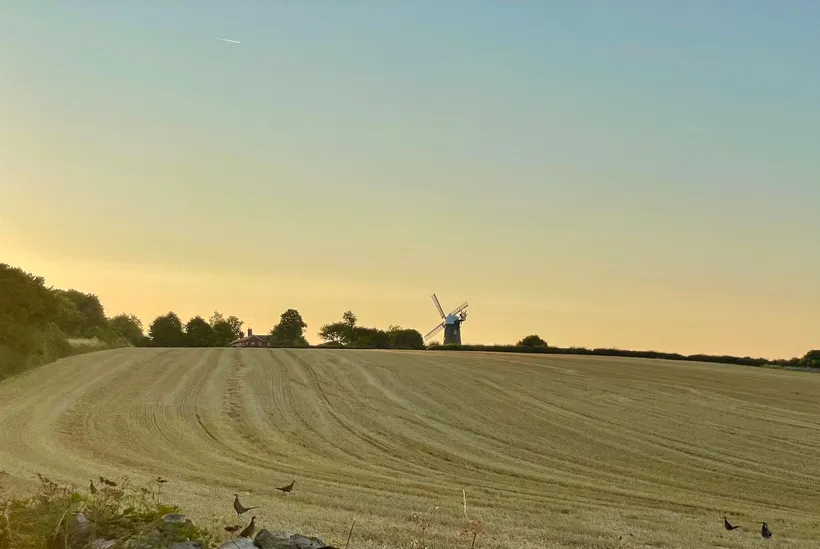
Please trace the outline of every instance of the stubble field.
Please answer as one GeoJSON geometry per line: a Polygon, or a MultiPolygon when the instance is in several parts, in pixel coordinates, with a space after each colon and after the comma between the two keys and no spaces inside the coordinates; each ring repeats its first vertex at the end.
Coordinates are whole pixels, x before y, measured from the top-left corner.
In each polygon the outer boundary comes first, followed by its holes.
{"type": "Polygon", "coordinates": [[[220,526],[237,522],[231,504],[236,491],[247,505],[261,505],[257,514],[261,527],[316,535],[341,548],[352,520],[357,520],[350,548],[411,547],[423,538],[414,511],[429,523],[424,543],[432,548],[469,547],[471,538],[460,534],[465,522],[461,491],[466,489],[468,518],[485,523],[476,547],[508,548],[586,548],[813,547],[820,536],[820,375],[769,369],[613,358],[475,353],[330,350],[130,349],[101,352],[60,361],[0,383],[0,482],[22,491],[36,473],[85,485],[90,477],[127,475],[140,483],[160,475],[169,479],[164,492],[198,522],[220,526]],[[723,514],[748,530],[728,532],[722,526],[723,514]],[[760,539],[759,528],[764,519],[775,534],[771,540],[760,539]],[[296,479],[295,491],[286,497],[274,489],[296,479]]]}

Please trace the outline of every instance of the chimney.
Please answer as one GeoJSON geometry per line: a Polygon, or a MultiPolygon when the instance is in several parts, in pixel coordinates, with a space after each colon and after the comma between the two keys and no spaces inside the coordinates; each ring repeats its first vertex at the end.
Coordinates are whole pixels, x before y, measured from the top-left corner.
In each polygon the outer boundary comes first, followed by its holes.
{"type": "Polygon", "coordinates": [[[247,336],[250,337],[253,335],[252,329],[250,328],[248,328],[247,332],[247,336]]]}

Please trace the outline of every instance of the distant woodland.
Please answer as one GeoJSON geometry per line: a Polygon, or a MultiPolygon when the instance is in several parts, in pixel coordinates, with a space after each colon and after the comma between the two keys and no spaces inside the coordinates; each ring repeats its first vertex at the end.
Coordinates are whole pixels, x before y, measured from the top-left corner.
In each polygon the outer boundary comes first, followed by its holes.
{"type": "MultiPolygon", "coordinates": [[[[109,318],[98,296],[73,289],[64,290],[45,285],[45,279],[4,263],[0,263],[0,379],[73,354],[126,346],[183,347],[223,347],[244,336],[243,321],[234,315],[226,316],[216,310],[207,318],[196,316],[184,322],[174,311],[158,316],[146,327],[136,315],[123,313],[109,318]]],[[[636,351],[602,348],[591,349],[578,347],[565,348],[553,347],[536,334],[526,336],[515,344],[499,346],[425,344],[421,333],[414,329],[391,325],[386,329],[361,326],[353,311],[345,311],[339,320],[319,327],[318,334],[323,343],[313,347],[438,350],[443,351],[523,352],[534,353],[593,355],[713,362],[758,366],[769,365],[800,368],[820,368],[820,350],[812,350],[800,358],[769,360],[761,358],[705,355],[685,355],[652,351],[636,351]]],[[[273,347],[311,347],[304,336],[307,325],[297,310],[289,309],[281,313],[278,323],[265,334],[256,334],[266,339],[273,347]]]]}

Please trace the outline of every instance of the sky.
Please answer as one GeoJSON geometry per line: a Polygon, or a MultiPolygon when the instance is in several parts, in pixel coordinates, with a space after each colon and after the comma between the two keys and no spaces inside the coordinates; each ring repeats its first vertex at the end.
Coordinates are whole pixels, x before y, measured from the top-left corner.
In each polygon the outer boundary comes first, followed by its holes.
{"type": "Polygon", "coordinates": [[[49,284],[98,294],[110,315],[135,312],[146,323],[172,309],[184,319],[217,311],[238,316],[257,333],[268,331],[287,307],[301,311],[313,343],[319,328],[351,308],[365,325],[413,327],[425,333],[440,321],[429,295],[435,291],[446,310],[469,300],[464,343],[509,343],[535,332],[554,345],[777,357],[801,356],[820,342],[820,2],[798,1],[435,1],[119,0],[7,0],[0,13],[0,260],[45,277],[49,284]]]}

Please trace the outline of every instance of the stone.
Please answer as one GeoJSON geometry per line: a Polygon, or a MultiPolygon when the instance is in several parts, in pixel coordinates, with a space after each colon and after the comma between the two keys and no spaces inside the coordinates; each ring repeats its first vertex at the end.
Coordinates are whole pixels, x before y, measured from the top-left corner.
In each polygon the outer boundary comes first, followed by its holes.
{"type": "Polygon", "coordinates": [[[183,542],[177,542],[170,545],[169,549],[204,549],[201,543],[192,541],[185,541],[183,542]]]}
{"type": "Polygon", "coordinates": [[[173,532],[178,528],[185,525],[193,524],[193,521],[185,515],[181,514],[170,513],[162,516],[162,522],[158,529],[162,532],[169,533],[173,532]]]}
{"type": "Polygon", "coordinates": [[[86,531],[89,526],[89,522],[87,518],[84,513],[78,512],[76,516],[76,523],[79,531],[86,531]]]}
{"type": "Polygon", "coordinates": [[[321,549],[327,545],[319,538],[281,532],[277,532],[271,533],[263,528],[257,535],[255,539],[255,544],[257,548],[262,549],[321,549]]]}
{"type": "Polygon", "coordinates": [[[193,524],[192,520],[188,517],[186,515],[180,514],[169,513],[164,515],[161,519],[164,523],[169,524],[193,524]]]}
{"type": "Polygon", "coordinates": [[[252,540],[248,538],[235,538],[224,543],[218,546],[217,549],[258,549],[252,540]]]}

